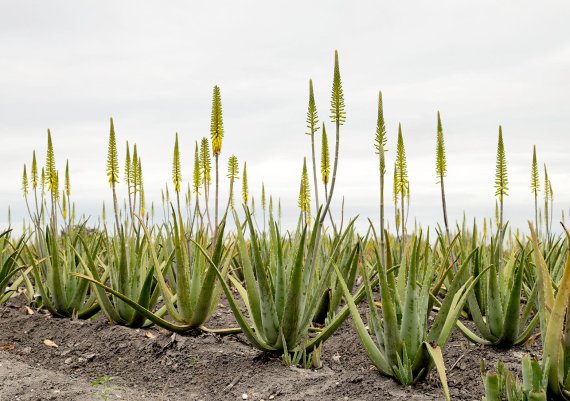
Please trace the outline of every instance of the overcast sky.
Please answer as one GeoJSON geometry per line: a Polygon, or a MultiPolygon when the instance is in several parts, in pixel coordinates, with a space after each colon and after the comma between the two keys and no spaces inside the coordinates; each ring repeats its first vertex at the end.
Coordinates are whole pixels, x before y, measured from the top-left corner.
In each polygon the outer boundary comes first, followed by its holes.
{"type": "MultiPolygon", "coordinates": [[[[554,191],[557,218],[570,207],[570,3],[566,1],[358,1],[214,1],[210,2],[172,1],[0,1],[0,227],[7,225],[7,210],[10,205],[14,224],[26,215],[20,186],[23,163],[30,163],[33,148],[44,163],[47,127],[52,132],[58,169],[63,170],[67,158],[71,166],[72,194],[79,213],[98,214],[103,201],[112,202],[105,172],[109,117],[113,116],[123,161],[126,140],[138,145],[143,163],[147,201],[159,201],[161,187],[169,180],[175,131],[179,133],[185,182],[191,175],[194,141],[208,135],[212,86],[221,86],[225,131],[222,153],[223,170],[231,153],[247,163],[251,191],[259,200],[262,180],[268,192],[282,199],[285,218],[290,222],[297,214],[298,185],[304,155],[310,159],[310,138],[304,135],[309,79],[313,78],[319,114],[333,135],[333,125],[328,120],[334,51],[338,48],[348,119],[341,132],[339,171],[333,211],[338,215],[343,195],[348,216],[359,214],[362,226],[367,218],[378,219],[378,177],[374,142],[377,92],[382,89],[388,133],[389,163],[393,161],[398,122],[402,123],[408,160],[411,191],[411,216],[426,225],[442,221],[434,161],[437,110],[441,111],[448,156],[447,194],[450,218],[493,216],[494,210],[494,174],[498,126],[502,123],[507,156],[510,188],[505,208],[507,217],[518,227],[533,215],[533,199],[529,188],[532,147],[536,143],[540,165],[547,163],[554,191]]],[[[391,167],[388,172],[387,197],[391,199],[391,167]]]]}

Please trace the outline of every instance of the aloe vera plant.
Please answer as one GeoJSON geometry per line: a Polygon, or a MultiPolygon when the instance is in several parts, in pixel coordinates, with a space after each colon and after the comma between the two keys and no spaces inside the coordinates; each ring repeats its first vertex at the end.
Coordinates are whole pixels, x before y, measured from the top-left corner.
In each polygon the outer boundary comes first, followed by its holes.
{"type": "MultiPolygon", "coordinates": [[[[357,280],[359,270],[358,266],[361,261],[362,255],[368,241],[368,236],[365,238],[357,238],[355,231],[354,226],[350,225],[341,235],[330,238],[324,238],[321,250],[317,255],[318,260],[316,261],[318,270],[326,269],[327,264],[332,264],[337,266],[347,286],[351,292],[354,288],[357,280]]],[[[315,314],[313,321],[320,324],[325,324],[333,320],[343,300],[343,290],[336,274],[326,275],[321,279],[328,281],[327,286],[315,314]]]]}
{"type": "Polygon", "coordinates": [[[89,291],[89,282],[71,275],[71,273],[83,273],[83,268],[77,255],[87,259],[88,255],[94,258],[98,250],[99,244],[95,241],[87,243],[81,241],[81,228],[58,240],[53,227],[49,227],[44,231],[36,227],[36,245],[32,248],[27,246],[27,255],[34,267],[32,271],[34,282],[41,299],[41,304],[53,315],[57,317],[68,317],[75,316],[79,318],[89,318],[100,310],[95,294],[89,291]]]}
{"type": "MultiPolygon", "coordinates": [[[[543,347],[543,369],[547,376],[547,391],[549,399],[570,400],[570,367],[567,362],[570,355],[570,325],[568,321],[570,289],[570,253],[567,252],[563,274],[555,295],[553,282],[543,255],[540,250],[537,236],[532,223],[529,222],[533,246],[539,292],[538,299],[540,315],[541,336],[543,347]]],[[[564,226],[568,243],[570,243],[570,235],[564,226]]]]}
{"type": "MultiPolygon", "coordinates": [[[[126,239],[121,235],[105,241],[102,237],[99,241],[106,242],[104,252],[98,252],[94,255],[87,253],[84,257],[79,254],[77,256],[83,267],[86,274],[72,273],[76,276],[96,284],[93,287],[102,311],[111,323],[132,327],[142,327],[150,324],[145,315],[134,309],[118,297],[108,297],[105,290],[105,285],[135,302],[143,308],[152,311],[157,304],[159,293],[154,277],[154,268],[148,247],[153,245],[138,235],[126,239]]],[[[173,258],[168,255],[160,266],[166,268],[173,258]]],[[[165,311],[164,307],[155,315],[162,316],[165,311]]],[[[86,247],[86,241],[82,238],[82,242],[86,247]]]]}
{"type": "MultiPolygon", "coordinates": [[[[441,303],[433,324],[427,326],[434,300],[434,294],[438,294],[441,283],[432,288],[437,266],[421,253],[426,252],[420,238],[414,238],[408,265],[392,266],[392,257],[387,257],[386,267],[382,266],[378,245],[374,243],[376,263],[380,282],[381,308],[376,307],[371,284],[367,279],[367,275],[363,274],[368,302],[370,309],[368,316],[369,333],[357,308],[355,300],[351,295],[339,271],[335,268],[342,286],[358,336],[368,356],[379,371],[405,385],[411,385],[424,378],[435,365],[442,384],[445,400],[450,399],[442,353],[441,349],[446,343],[471,290],[479,278],[470,278],[463,284],[456,275],[450,286],[447,294],[441,303]],[[396,279],[394,271],[397,267],[401,271],[396,279]]],[[[466,271],[468,264],[464,262],[458,272],[466,271]]],[[[387,255],[391,255],[389,240],[387,246],[387,255]]]]}
{"type": "MultiPolygon", "coordinates": [[[[215,330],[204,326],[213,313],[221,292],[216,280],[217,270],[209,263],[214,263],[221,268],[220,276],[225,277],[229,267],[229,253],[224,244],[223,238],[224,230],[224,220],[220,225],[215,243],[210,243],[203,232],[192,238],[193,245],[187,243],[184,227],[179,222],[173,210],[172,244],[174,249],[160,259],[156,247],[152,243],[152,235],[144,223],[140,220],[148,246],[152,262],[152,270],[148,271],[143,282],[139,282],[139,290],[135,293],[138,299],[133,299],[130,294],[121,292],[89,276],[81,275],[80,277],[105,290],[125,303],[134,310],[142,317],[159,326],[175,332],[186,332],[195,330],[210,331],[223,334],[240,332],[235,328],[215,330]],[[156,277],[157,287],[164,303],[164,308],[155,313],[150,309],[156,302],[156,294],[151,294],[149,288],[152,278],[152,271],[156,277]],[[161,317],[166,310],[175,323],[161,317]],[[210,254],[203,249],[211,247],[210,254]]],[[[132,287],[126,289],[132,292],[132,287]]]]}
{"type": "Polygon", "coordinates": [[[20,256],[25,245],[25,237],[22,236],[14,245],[10,240],[10,229],[0,233],[0,305],[7,301],[16,289],[17,284],[14,285],[15,278],[19,271],[23,269],[24,265],[19,264],[20,256]]]}
{"type": "MultiPolygon", "coordinates": [[[[243,270],[244,285],[232,273],[228,277],[244,303],[251,320],[250,323],[240,309],[236,298],[224,278],[223,271],[218,267],[216,262],[208,257],[212,267],[216,267],[219,279],[230,306],[243,333],[252,345],[264,351],[282,353],[292,353],[304,350],[313,351],[335,331],[348,315],[348,311],[345,307],[323,328],[313,337],[308,337],[311,323],[328,283],[327,277],[332,274],[334,264],[328,264],[317,277],[312,260],[316,243],[316,231],[319,223],[320,213],[316,216],[310,234],[306,224],[299,224],[295,234],[288,242],[282,238],[277,224],[271,219],[269,226],[269,252],[262,252],[262,241],[255,230],[252,215],[245,207],[246,222],[249,232],[249,247],[245,238],[241,223],[236,213],[234,213],[237,233],[236,245],[240,263],[243,270]]],[[[361,290],[356,299],[361,299],[364,294],[361,290]]]]}
{"type": "MultiPolygon", "coordinates": [[[[471,341],[481,344],[505,347],[522,344],[528,340],[539,322],[539,314],[533,314],[538,293],[538,288],[535,283],[531,288],[523,284],[528,258],[527,250],[523,249],[519,251],[513,250],[506,264],[499,270],[495,264],[491,264],[474,291],[469,295],[467,303],[468,309],[479,335],[475,334],[459,321],[457,324],[462,333],[471,341]]],[[[476,275],[485,269],[481,248],[475,248],[471,276],[476,275]]]]}
{"type": "Polygon", "coordinates": [[[502,361],[499,361],[495,372],[490,371],[485,373],[486,366],[483,360],[481,364],[481,369],[485,390],[485,396],[482,397],[482,401],[547,401],[546,386],[546,377],[538,361],[532,358],[528,354],[522,357],[522,383],[516,379],[515,375],[506,367],[502,361]]]}

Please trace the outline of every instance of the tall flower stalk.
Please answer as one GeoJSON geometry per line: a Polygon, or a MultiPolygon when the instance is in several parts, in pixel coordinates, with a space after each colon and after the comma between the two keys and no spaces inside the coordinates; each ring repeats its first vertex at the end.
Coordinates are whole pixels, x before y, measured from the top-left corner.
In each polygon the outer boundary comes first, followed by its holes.
{"type": "MultiPolygon", "coordinates": [[[[328,139],[324,122],[322,126],[321,149],[321,178],[324,185],[325,199],[328,199],[328,185],[330,181],[330,157],[329,152],[328,139]]],[[[333,230],[336,232],[336,229],[330,208],[329,207],[328,213],[333,230]]]]}
{"type": "MultiPolygon", "coordinates": [[[[40,219],[40,208],[38,202],[38,198],[37,194],[39,179],[38,171],[36,153],[34,149],[33,153],[30,174],[30,183],[34,193],[35,215],[32,219],[37,227],[39,223],[40,219]]],[[[43,179],[40,185],[43,186],[43,179]]]]}
{"type": "Polygon", "coordinates": [[[182,224],[182,218],[180,204],[180,194],[182,179],[181,166],[179,146],[178,133],[176,133],[174,149],[173,153],[172,170],[172,174],[173,186],[176,193],[178,213],[179,215],[180,224],[182,224]]]}
{"type": "Polygon", "coordinates": [[[142,218],[145,214],[146,209],[145,198],[144,183],[142,169],[142,162],[140,157],[138,158],[137,169],[137,173],[138,191],[140,195],[139,198],[139,214],[140,214],[142,218]]]}
{"type": "Polygon", "coordinates": [[[548,175],[546,164],[544,166],[544,212],[545,228],[546,238],[548,239],[550,235],[551,223],[551,219],[552,211],[549,206],[551,199],[551,190],[550,181],[548,175]]]}
{"type": "Polygon", "coordinates": [[[316,167],[315,144],[315,135],[318,131],[319,127],[318,115],[314,97],[313,85],[312,78],[309,82],[309,99],[307,115],[307,120],[306,118],[308,133],[305,133],[310,136],[311,140],[311,151],[312,159],[313,175],[315,194],[315,200],[316,210],[320,207],[318,189],[317,172],[316,167]]]}
{"type": "Polygon", "coordinates": [[[200,148],[200,167],[202,179],[204,190],[205,210],[210,230],[212,230],[212,227],[209,209],[209,192],[211,181],[211,161],[209,151],[209,144],[207,138],[203,137],[201,141],[200,148]]]}
{"type": "Polygon", "coordinates": [[[128,221],[132,221],[132,217],[133,209],[131,194],[132,188],[132,177],[131,162],[132,164],[131,158],[130,147],[128,141],[126,143],[126,151],[124,171],[124,177],[125,183],[127,187],[128,208],[127,219],[128,221]]]}
{"type": "Polygon", "coordinates": [[[531,191],[534,197],[534,207],[535,227],[539,228],[538,221],[538,194],[540,190],[539,173],[536,152],[536,144],[533,147],[533,154],[531,170],[531,191]]]}
{"type": "Polygon", "coordinates": [[[237,157],[235,155],[231,155],[228,161],[228,172],[227,176],[230,182],[229,191],[228,202],[225,214],[227,215],[229,209],[234,210],[234,185],[235,181],[239,179],[239,165],[237,157]]]}
{"type": "Polygon", "coordinates": [[[107,171],[108,181],[110,186],[112,190],[115,219],[116,229],[118,234],[122,233],[118,215],[119,211],[116,190],[116,185],[119,181],[119,172],[118,157],[117,152],[115,131],[114,126],[113,120],[114,119],[110,118],[110,130],[108,146],[107,165],[107,171]]]}
{"type": "Polygon", "coordinates": [[[23,195],[29,215],[32,216],[30,209],[28,200],[29,188],[29,183],[26,165],[25,163],[24,166],[22,178],[22,185],[21,187],[23,195]]]}
{"type": "Polygon", "coordinates": [[[131,179],[132,199],[132,208],[133,214],[137,210],[137,206],[136,201],[137,203],[138,183],[138,155],[137,146],[138,145],[134,144],[132,158],[130,168],[131,173],[130,174],[131,179]]]}
{"type": "Polygon", "coordinates": [[[384,266],[386,261],[385,256],[384,210],[384,188],[386,169],[386,163],[385,156],[387,141],[387,137],[383,111],[382,91],[379,91],[378,96],[378,105],[377,118],[375,142],[376,153],[378,154],[379,160],[380,194],[380,203],[379,207],[380,217],[380,246],[381,260],[384,266]]]}
{"type": "MultiPolygon", "coordinates": [[[[69,163],[70,162],[66,161],[65,176],[63,200],[66,201],[67,207],[69,210],[72,207],[70,199],[71,189],[71,183],[70,176],[69,163]]],[[[65,213],[69,215],[64,217],[64,221],[69,216],[69,220],[67,221],[68,229],[69,230],[71,226],[72,222],[72,213],[67,213],[68,211],[67,209],[65,213]]]]}
{"type": "Polygon", "coordinates": [[[394,219],[396,231],[396,236],[399,241],[400,235],[400,211],[398,206],[399,194],[399,189],[397,173],[398,173],[398,168],[396,162],[394,164],[393,184],[393,188],[392,195],[393,193],[394,215],[394,219]]]}
{"type": "Polygon", "coordinates": [[[306,158],[304,158],[301,178],[300,185],[298,204],[300,208],[302,216],[303,216],[304,224],[309,224],[310,222],[311,211],[310,204],[310,187],[307,170],[306,162],[306,158]]]}
{"type": "Polygon", "coordinates": [[[198,145],[196,141],[195,143],[194,162],[193,166],[192,185],[192,189],[195,195],[195,206],[193,215],[191,225],[190,231],[192,231],[197,215],[201,218],[200,205],[199,207],[200,190],[202,182],[200,157],[198,145]]]}
{"type": "Polygon", "coordinates": [[[406,219],[407,215],[405,207],[405,202],[407,198],[409,203],[409,184],[405,148],[401,126],[399,123],[398,130],[396,164],[395,175],[395,192],[399,195],[401,204],[400,219],[401,227],[402,229],[401,254],[403,254],[406,240],[406,219]]]}
{"type": "Polygon", "coordinates": [[[321,176],[322,182],[324,186],[325,192],[325,198],[328,198],[328,186],[330,179],[330,158],[329,153],[328,140],[326,131],[324,123],[323,124],[321,143],[321,176]]]}
{"type": "Polygon", "coordinates": [[[498,254],[499,258],[498,262],[499,268],[501,264],[502,252],[502,240],[504,233],[504,197],[508,195],[508,184],[507,165],[503,139],[502,130],[502,126],[499,126],[499,133],[497,149],[496,171],[495,178],[495,196],[497,196],[499,202],[498,211],[498,235],[499,241],[498,248],[499,252],[498,254]]]}
{"type": "Polygon", "coordinates": [[[242,177],[242,200],[244,205],[247,205],[248,201],[249,193],[248,185],[247,170],[247,164],[248,163],[244,162],[242,177]]]}
{"type": "Polygon", "coordinates": [[[45,181],[51,194],[51,222],[54,235],[57,235],[57,200],[59,196],[58,180],[58,176],[57,171],[55,165],[55,157],[52,140],[51,133],[48,128],[48,141],[46,158],[45,175],[45,181]]]}
{"type": "Polygon", "coordinates": [[[264,234],[266,230],[266,214],[267,202],[266,197],[265,186],[263,182],[262,181],[261,201],[261,205],[263,216],[263,230],[264,234]]]}
{"type": "Polygon", "coordinates": [[[335,149],[330,192],[328,194],[325,207],[320,218],[320,225],[322,225],[329,209],[335,187],[338,164],[339,147],[340,139],[340,126],[344,124],[346,120],[345,104],[340,73],[338,51],[335,49],[335,57],[333,77],[333,83],[331,97],[330,117],[332,122],[335,123],[336,133],[335,149]]]}
{"type": "Polygon", "coordinates": [[[446,237],[449,244],[450,242],[450,235],[449,226],[446,203],[444,180],[447,170],[447,164],[445,150],[445,145],[443,132],[441,120],[439,110],[437,116],[437,135],[436,158],[436,171],[438,182],[440,185],[442,204],[444,222],[446,233],[446,237]]]}
{"type": "Polygon", "coordinates": [[[215,161],[215,208],[214,237],[217,236],[219,221],[219,157],[222,147],[222,141],[224,134],[222,110],[220,87],[214,85],[213,93],[210,130],[212,143],[212,151],[215,161]]]}

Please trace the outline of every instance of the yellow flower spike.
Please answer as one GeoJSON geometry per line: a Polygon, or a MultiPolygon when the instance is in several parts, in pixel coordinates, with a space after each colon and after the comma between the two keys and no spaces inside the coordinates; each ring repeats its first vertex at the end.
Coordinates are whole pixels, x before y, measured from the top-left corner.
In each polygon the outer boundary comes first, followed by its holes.
{"type": "Polygon", "coordinates": [[[300,207],[301,211],[305,216],[306,222],[308,223],[310,219],[310,187],[307,170],[306,163],[306,158],[304,158],[299,194],[298,205],[300,207]]]}
{"type": "Polygon", "coordinates": [[[247,205],[248,199],[248,188],[247,169],[247,165],[244,161],[243,173],[242,186],[242,196],[243,202],[246,206],[247,205]]]}
{"type": "Polygon", "coordinates": [[[211,133],[212,147],[212,152],[214,156],[218,156],[220,154],[222,146],[222,141],[224,134],[223,122],[222,109],[220,88],[218,86],[214,86],[213,91],[210,132],[211,133]]]}
{"type": "Polygon", "coordinates": [[[330,173],[330,160],[329,153],[328,140],[326,130],[323,122],[322,137],[321,162],[321,171],[322,181],[325,186],[329,183],[330,173]]]}
{"type": "Polygon", "coordinates": [[[172,175],[174,188],[177,193],[181,192],[180,191],[182,180],[181,168],[179,148],[178,133],[176,133],[176,136],[174,148],[172,167],[172,175]]]}
{"type": "Polygon", "coordinates": [[[29,184],[28,183],[28,179],[26,165],[24,164],[23,174],[22,179],[22,188],[23,196],[26,197],[27,197],[28,193],[28,188],[29,184]]]}
{"type": "Polygon", "coordinates": [[[31,169],[31,183],[32,189],[36,190],[38,185],[38,170],[37,166],[36,153],[34,149],[33,154],[31,169]]]}
{"type": "Polygon", "coordinates": [[[200,148],[200,165],[202,177],[202,182],[206,184],[210,184],[211,180],[211,161],[209,153],[209,144],[207,138],[203,137],[201,141],[200,148]]]}
{"type": "Polygon", "coordinates": [[[109,183],[112,188],[119,181],[119,171],[117,151],[114,125],[112,117],[110,120],[110,130],[108,146],[107,167],[107,174],[109,183]]]}
{"type": "Polygon", "coordinates": [[[57,186],[56,179],[57,181],[55,163],[55,158],[52,140],[50,129],[48,129],[48,140],[46,160],[45,180],[48,185],[48,190],[53,191],[56,189],[57,186]]]}
{"type": "Polygon", "coordinates": [[[195,194],[199,194],[199,190],[201,186],[201,169],[200,165],[201,165],[198,147],[198,143],[196,141],[195,143],[194,168],[193,169],[193,190],[195,194]]]}
{"type": "Polygon", "coordinates": [[[66,161],[65,180],[65,194],[68,198],[70,195],[71,189],[70,178],[69,167],[69,163],[70,162],[66,161]]]}

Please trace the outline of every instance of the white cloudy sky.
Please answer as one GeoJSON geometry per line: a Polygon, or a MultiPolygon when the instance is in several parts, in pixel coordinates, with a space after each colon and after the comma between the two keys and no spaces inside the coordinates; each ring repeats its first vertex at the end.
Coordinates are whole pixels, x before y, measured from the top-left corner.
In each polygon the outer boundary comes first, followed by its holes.
{"type": "Polygon", "coordinates": [[[328,116],[334,49],[339,49],[348,120],[341,133],[341,157],[334,211],[338,213],[341,196],[345,197],[347,214],[377,219],[378,179],[373,145],[377,90],[383,91],[389,138],[389,158],[393,158],[397,123],[402,123],[407,149],[412,196],[411,212],[421,223],[430,224],[442,220],[434,169],[436,111],[441,110],[447,143],[449,171],[447,183],[450,218],[492,215],[494,210],[494,164],[498,125],[503,124],[509,169],[510,193],[506,206],[507,216],[519,227],[532,215],[532,198],[529,188],[529,170],[533,143],[537,145],[540,164],[546,161],[553,184],[557,213],[570,207],[570,134],[570,3],[563,1],[360,1],[293,1],[283,2],[237,1],[194,2],[188,1],[0,1],[0,225],[5,227],[10,204],[14,221],[20,221],[25,211],[19,187],[23,163],[29,162],[33,148],[44,158],[47,127],[53,131],[58,166],[62,170],[68,158],[72,169],[72,195],[80,212],[97,214],[103,201],[111,200],[104,171],[109,117],[113,115],[122,153],[125,140],[138,144],[143,161],[147,198],[158,200],[161,186],[169,179],[174,134],[179,131],[185,179],[189,179],[194,141],[208,134],[212,85],[221,86],[226,134],[222,153],[224,164],[231,152],[247,163],[252,190],[259,196],[262,180],[269,192],[283,200],[285,214],[289,220],[297,213],[296,201],[303,156],[310,156],[309,136],[304,135],[309,77],[314,80],[317,104],[321,118],[328,116]]]}

